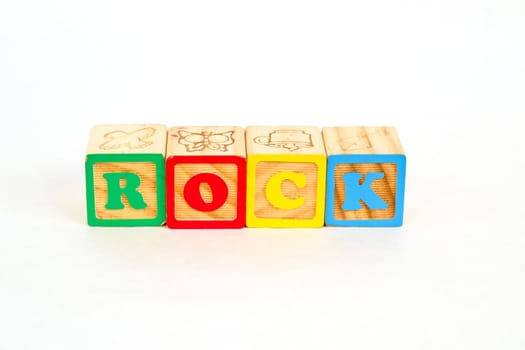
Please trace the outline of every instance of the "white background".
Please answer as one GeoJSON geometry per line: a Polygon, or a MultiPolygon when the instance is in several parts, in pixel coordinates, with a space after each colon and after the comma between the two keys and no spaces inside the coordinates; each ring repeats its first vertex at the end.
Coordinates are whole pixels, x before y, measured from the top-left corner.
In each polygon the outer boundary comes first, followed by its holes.
{"type": "Polygon", "coordinates": [[[524,197],[525,39],[525,4],[522,0],[366,1],[147,1],[41,1],[3,0],[0,4],[0,168],[0,349],[503,349],[525,349],[525,209],[524,197]],[[83,163],[89,129],[92,124],[137,122],[194,125],[306,124],[311,125],[396,125],[408,158],[405,225],[401,229],[171,230],[164,228],[93,229],[86,226],[83,163]]]}

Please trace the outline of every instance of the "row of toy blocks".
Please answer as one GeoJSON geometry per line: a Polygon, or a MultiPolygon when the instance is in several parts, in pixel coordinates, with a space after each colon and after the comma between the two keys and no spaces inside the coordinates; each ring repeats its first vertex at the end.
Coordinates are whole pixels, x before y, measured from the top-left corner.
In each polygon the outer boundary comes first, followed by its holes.
{"type": "Polygon", "coordinates": [[[174,127],[168,130],[162,125],[99,125],[92,128],[86,158],[86,186],[88,223],[93,226],[159,226],[165,223],[171,228],[308,227],[335,226],[401,226],[403,218],[404,192],[406,159],[395,129],[390,127],[327,127],[321,131],[315,127],[251,126],[244,131],[241,127],[174,127]]]}

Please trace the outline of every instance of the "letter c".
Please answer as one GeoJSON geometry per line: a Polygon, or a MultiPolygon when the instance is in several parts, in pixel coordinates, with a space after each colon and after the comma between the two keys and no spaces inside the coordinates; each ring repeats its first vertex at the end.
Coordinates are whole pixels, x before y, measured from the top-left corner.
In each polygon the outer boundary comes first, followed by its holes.
{"type": "Polygon", "coordinates": [[[306,177],[303,173],[284,171],[274,174],[268,181],[265,190],[265,194],[268,201],[276,208],[284,210],[289,210],[298,208],[303,205],[305,200],[304,197],[290,198],[284,196],[281,190],[282,181],[288,180],[293,182],[297,188],[304,188],[307,182],[306,177]]]}

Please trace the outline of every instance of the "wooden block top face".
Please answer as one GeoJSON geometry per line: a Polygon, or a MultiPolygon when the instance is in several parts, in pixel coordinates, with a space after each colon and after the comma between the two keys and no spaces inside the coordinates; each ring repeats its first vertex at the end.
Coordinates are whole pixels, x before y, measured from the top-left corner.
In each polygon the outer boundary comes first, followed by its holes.
{"type": "Polygon", "coordinates": [[[246,140],[247,154],[297,155],[325,155],[325,149],[320,130],[316,127],[306,126],[251,126],[246,129],[246,140]]]}
{"type": "MultiPolygon", "coordinates": [[[[238,172],[238,168],[236,164],[230,163],[218,163],[214,164],[200,163],[177,163],[174,167],[174,216],[177,220],[198,220],[205,221],[209,220],[224,221],[230,221],[236,219],[238,210],[237,205],[238,180],[237,176],[238,172]],[[205,173],[219,176],[224,182],[227,188],[227,198],[225,202],[217,208],[209,211],[203,211],[193,208],[187,201],[184,194],[185,188],[189,180],[196,175],[205,173]]],[[[205,203],[213,203],[215,199],[213,193],[215,189],[211,188],[207,183],[201,183],[199,189],[199,194],[205,203]]]]}
{"type": "Polygon", "coordinates": [[[166,145],[166,126],[157,124],[138,124],[134,125],[97,125],[92,128],[87,149],[87,154],[160,154],[165,155],[166,145]]]}
{"type": "Polygon", "coordinates": [[[327,154],[329,156],[339,154],[405,154],[400,142],[395,128],[391,127],[325,127],[322,132],[327,154]]]}
{"type": "Polygon", "coordinates": [[[208,156],[212,155],[223,156],[235,156],[246,157],[244,133],[243,128],[232,126],[190,126],[188,127],[174,127],[169,130],[168,135],[167,156],[208,156]]]}

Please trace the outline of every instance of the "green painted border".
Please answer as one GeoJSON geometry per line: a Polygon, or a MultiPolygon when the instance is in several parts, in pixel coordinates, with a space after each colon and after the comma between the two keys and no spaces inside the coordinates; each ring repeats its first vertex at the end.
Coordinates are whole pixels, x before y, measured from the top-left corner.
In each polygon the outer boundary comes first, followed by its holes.
{"type": "Polygon", "coordinates": [[[165,162],[164,155],[160,154],[89,154],[86,158],[85,166],[86,182],[87,218],[88,225],[93,226],[161,226],[165,223],[166,217],[166,205],[165,174],[165,162]],[[156,167],[157,193],[157,217],[148,219],[100,219],[96,217],[95,208],[95,193],[93,167],[95,163],[108,162],[147,162],[147,161],[155,163],[156,167]]]}

